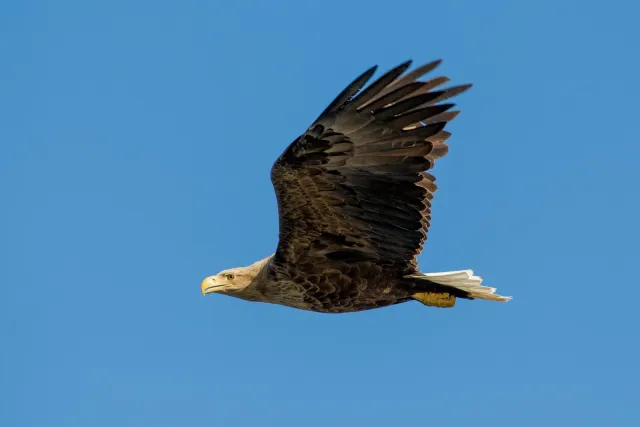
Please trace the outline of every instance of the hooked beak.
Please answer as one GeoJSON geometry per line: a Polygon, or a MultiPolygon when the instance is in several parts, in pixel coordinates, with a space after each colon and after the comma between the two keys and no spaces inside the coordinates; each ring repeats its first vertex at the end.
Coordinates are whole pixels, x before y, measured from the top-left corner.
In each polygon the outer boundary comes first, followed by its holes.
{"type": "Polygon", "coordinates": [[[216,289],[221,287],[224,285],[216,285],[216,283],[213,277],[207,277],[202,281],[201,286],[201,291],[203,295],[205,295],[211,293],[216,292],[216,289]]]}

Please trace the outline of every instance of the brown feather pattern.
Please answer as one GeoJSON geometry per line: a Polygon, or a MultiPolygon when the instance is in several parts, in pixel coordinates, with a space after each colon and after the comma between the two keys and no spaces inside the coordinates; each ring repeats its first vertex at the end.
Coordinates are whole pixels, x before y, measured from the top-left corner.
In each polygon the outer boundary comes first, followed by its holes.
{"type": "MultiPolygon", "coordinates": [[[[259,290],[268,298],[285,304],[291,298],[282,292],[297,292],[304,301],[304,308],[328,312],[356,311],[404,302],[417,292],[437,290],[439,285],[423,280],[419,281],[404,279],[404,275],[417,273],[417,258],[426,239],[431,217],[431,201],[436,190],[435,177],[426,171],[432,169],[436,160],[448,152],[446,141],[451,134],[443,129],[459,112],[448,112],[455,104],[438,104],[467,90],[470,84],[434,91],[450,79],[440,76],[424,82],[417,79],[439,66],[439,59],[402,76],[412,63],[408,61],[390,70],[361,91],[378,67],[371,67],[344,89],[307,130],[288,146],[272,167],[271,177],[277,198],[280,224],[278,248],[269,265],[269,284],[259,290]]],[[[462,291],[457,296],[466,297],[462,291]]]]}

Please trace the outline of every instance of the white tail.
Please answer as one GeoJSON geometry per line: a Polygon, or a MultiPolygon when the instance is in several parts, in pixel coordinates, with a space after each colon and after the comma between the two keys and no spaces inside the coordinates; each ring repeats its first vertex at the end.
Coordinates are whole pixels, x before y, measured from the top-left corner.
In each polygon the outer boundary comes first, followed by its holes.
{"type": "Polygon", "coordinates": [[[473,270],[461,270],[456,271],[410,275],[405,277],[417,279],[425,279],[442,285],[452,287],[467,292],[470,297],[480,299],[503,302],[511,300],[511,297],[507,297],[495,294],[496,288],[493,288],[481,285],[482,277],[473,275],[473,270]]]}

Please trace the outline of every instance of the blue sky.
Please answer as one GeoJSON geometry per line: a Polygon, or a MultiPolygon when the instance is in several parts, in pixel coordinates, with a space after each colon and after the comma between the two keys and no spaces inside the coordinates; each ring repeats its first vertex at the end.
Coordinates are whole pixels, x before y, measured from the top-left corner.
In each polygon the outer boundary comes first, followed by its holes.
{"type": "Polygon", "coordinates": [[[0,426],[226,426],[427,425],[440,426],[639,425],[638,262],[638,107],[638,6],[629,1],[462,1],[432,2],[332,1],[7,1],[0,6],[0,260],[0,336],[0,426]],[[439,70],[457,83],[474,82],[474,88],[456,100],[463,113],[451,126],[450,154],[435,167],[438,183],[429,240],[419,260],[425,272],[472,268],[514,301],[507,304],[462,301],[452,310],[429,309],[416,303],[356,314],[330,316],[200,294],[200,279],[225,268],[246,265],[273,252],[277,242],[276,204],[268,173],[273,161],[350,80],[374,63],[386,70],[411,57],[419,63],[445,58],[439,70]]]}

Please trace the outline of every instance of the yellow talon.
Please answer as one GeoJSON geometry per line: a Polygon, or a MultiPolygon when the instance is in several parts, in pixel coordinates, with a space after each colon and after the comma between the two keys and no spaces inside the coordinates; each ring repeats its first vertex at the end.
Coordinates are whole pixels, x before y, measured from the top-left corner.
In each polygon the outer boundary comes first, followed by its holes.
{"type": "Polygon", "coordinates": [[[456,297],[446,293],[428,293],[418,293],[413,295],[412,298],[413,298],[425,305],[443,308],[449,308],[454,306],[456,301],[456,297]]]}

